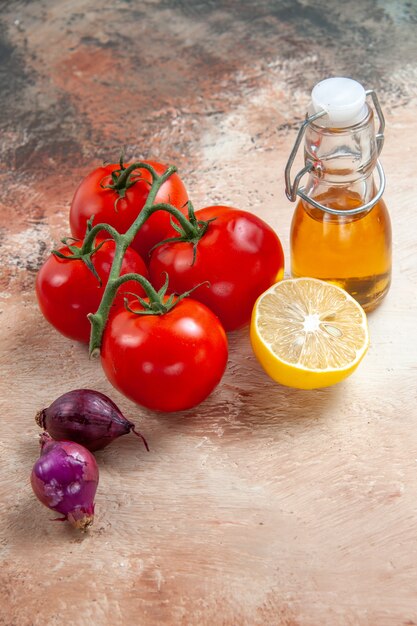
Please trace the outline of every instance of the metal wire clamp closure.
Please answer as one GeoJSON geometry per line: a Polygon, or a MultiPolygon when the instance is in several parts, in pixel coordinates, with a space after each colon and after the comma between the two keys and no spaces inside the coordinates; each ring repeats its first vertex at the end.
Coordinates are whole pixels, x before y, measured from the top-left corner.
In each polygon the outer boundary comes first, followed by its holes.
{"type": "MultiPolygon", "coordinates": [[[[365,204],[353,209],[344,210],[334,209],[321,204],[308,196],[304,193],[305,187],[299,188],[300,181],[304,175],[308,173],[316,167],[315,163],[309,160],[306,163],[305,167],[300,170],[295,177],[292,185],[291,180],[291,169],[308,124],[325,115],[326,111],[323,110],[310,116],[305,119],[300,128],[285,169],[286,196],[292,203],[296,201],[297,195],[316,208],[328,213],[336,215],[342,215],[346,216],[359,214],[372,208],[381,198],[385,189],[385,185],[386,181],[384,171],[379,159],[376,164],[380,184],[377,193],[370,201],[365,204]]],[[[384,139],[385,119],[377,96],[375,90],[366,90],[365,95],[371,97],[379,119],[379,127],[376,137],[378,156],[382,149],[384,139]]]]}

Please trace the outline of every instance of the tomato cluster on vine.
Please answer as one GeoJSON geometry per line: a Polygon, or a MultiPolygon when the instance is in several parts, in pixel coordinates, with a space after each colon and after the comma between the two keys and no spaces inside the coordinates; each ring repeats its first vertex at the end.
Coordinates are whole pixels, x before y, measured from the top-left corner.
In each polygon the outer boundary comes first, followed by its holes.
{"type": "Polygon", "coordinates": [[[111,383],[129,398],[150,409],[168,412],[189,409],[204,400],[220,382],[227,364],[228,350],[226,331],[233,331],[248,324],[254,303],[260,294],[283,276],[284,258],[280,240],[271,227],[253,213],[225,206],[211,206],[194,212],[185,187],[174,167],[168,168],[159,163],[146,161],[125,165],[121,162],[95,169],[83,179],[75,193],[70,210],[71,238],[63,240],[64,246],[52,252],[37,275],[36,290],[40,309],[47,320],[60,332],[71,339],[90,343],[90,352],[100,352],[103,369],[111,383]]]}

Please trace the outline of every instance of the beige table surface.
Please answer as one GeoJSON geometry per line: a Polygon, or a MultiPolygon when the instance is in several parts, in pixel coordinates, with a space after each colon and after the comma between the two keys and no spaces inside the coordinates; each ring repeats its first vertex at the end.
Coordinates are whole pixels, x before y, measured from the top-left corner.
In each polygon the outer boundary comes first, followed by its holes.
{"type": "Polygon", "coordinates": [[[98,625],[410,626],[417,623],[417,279],[416,144],[417,135],[416,2],[232,2],[58,0],[4,3],[1,21],[2,91],[1,240],[0,624],[7,626],[98,625]],[[207,401],[187,413],[164,416],[141,409],[110,388],[97,361],[89,361],[85,348],[60,336],[40,317],[33,291],[35,273],[53,245],[68,232],[68,207],[80,178],[103,159],[116,159],[123,144],[131,157],[157,159],[178,165],[196,207],[224,203],[250,210],[267,220],[281,237],[288,261],[289,229],[293,207],[283,195],[283,169],[314,83],[331,74],[350,75],[377,89],[388,120],[382,160],[388,180],[385,197],[394,225],[394,268],[392,289],[382,306],[369,317],[371,344],[368,355],[352,377],[334,388],[307,392],[280,387],[266,377],[251,352],[247,329],[230,334],[230,360],[222,383],[207,401]],[[135,437],[125,437],[97,455],[101,471],[94,526],[84,537],[59,522],[34,498],[28,478],[38,452],[35,412],[66,390],[82,386],[108,393],[146,434],[152,451],[147,455],[135,437]]]}

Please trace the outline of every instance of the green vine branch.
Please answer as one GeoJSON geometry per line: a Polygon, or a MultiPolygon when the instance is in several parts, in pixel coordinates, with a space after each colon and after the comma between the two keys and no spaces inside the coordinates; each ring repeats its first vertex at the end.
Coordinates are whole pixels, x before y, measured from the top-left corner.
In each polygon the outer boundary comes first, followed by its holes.
{"type": "MultiPolygon", "coordinates": [[[[113,180],[113,184],[109,186],[120,194],[122,189],[127,189],[126,185],[133,184],[131,177],[134,171],[138,169],[145,169],[151,173],[152,182],[146,203],[126,233],[122,234],[108,224],[89,225],[80,253],[84,258],[88,258],[94,253],[96,236],[104,230],[115,240],[115,253],[107,284],[105,288],[101,302],[96,312],[88,315],[91,325],[90,343],[89,347],[90,357],[99,355],[104,330],[110,310],[118,289],[121,285],[129,280],[134,280],[142,285],[148,297],[153,314],[165,312],[181,299],[190,293],[184,294],[178,297],[173,297],[168,306],[165,300],[165,294],[168,286],[167,281],[158,293],[144,276],[137,274],[128,274],[120,276],[123,259],[127,249],[140,229],[149,217],[157,211],[165,211],[169,213],[176,219],[180,226],[173,226],[181,234],[174,240],[191,241],[195,246],[208,227],[208,223],[196,220],[191,203],[189,203],[189,220],[179,209],[168,203],[154,203],[160,189],[169,177],[177,171],[176,166],[170,166],[163,174],[158,175],[153,167],[147,163],[136,162],[126,168],[122,166],[113,180]]],[[[142,299],[138,299],[145,311],[149,311],[149,305],[142,299]]]]}

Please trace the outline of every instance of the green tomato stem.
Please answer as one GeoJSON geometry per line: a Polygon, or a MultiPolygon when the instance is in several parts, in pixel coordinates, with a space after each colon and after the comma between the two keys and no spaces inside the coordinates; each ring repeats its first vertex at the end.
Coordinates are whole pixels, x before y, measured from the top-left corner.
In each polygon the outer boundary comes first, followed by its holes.
{"type": "Polygon", "coordinates": [[[94,248],[95,239],[99,232],[103,231],[103,230],[107,231],[117,244],[120,240],[121,236],[118,231],[107,223],[102,223],[94,226],[87,234],[85,238],[82,246],[80,250],[80,254],[87,254],[91,253],[94,248]]]}
{"type": "Polygon", "coordinates": [[[138,162],[125,169],[120,176],[124,176],[128,172],[127,177],[135,169],[142,168],[146,169],[151,173],[153,180],[146,202],[136,219],[125,234],[121,234],[115,229],[107,224],[97,224],[89,231],[85,239],[82,250],[83,254],[87,253],[93,248],[95,238],[100,231],[106,230],[114,240],[116,248],[112,265],[107,284],[105,288],[101,302],[96,312],[88,315],[91,325],[89,352],[91,357],[99,355],[103,334],[113,300],[120,285],[128,280],[136,280],[141,283],[151,300],[158,299],[159,295],[145,278],[137,274],[132,274],[128,276],[120,276],[121,269],[125,252],[142,226],[153,213],[159,210],[168,212],[177,219],[184,231],[191,239],[198,236],[198,227],[192,225],[186,217],[173,205],[166,203],[154,204],[157,193],[169,177],[177,171],[176,166],[170,166],[160,177],[151,165],[138,162]]]}
{"type": "Polygon", "coordinates": [[[109,187],[122,192],[123,196],[128,187],[132,184],[130,180],[130,177],[133,172],[138,169],[146,169],[151,174],[153,182],[159,178],[154,168],[150,164],[142,162],[135,162],[126,168],[124,167],[119,175],[115,184],[109,186],[109,187]]]}

